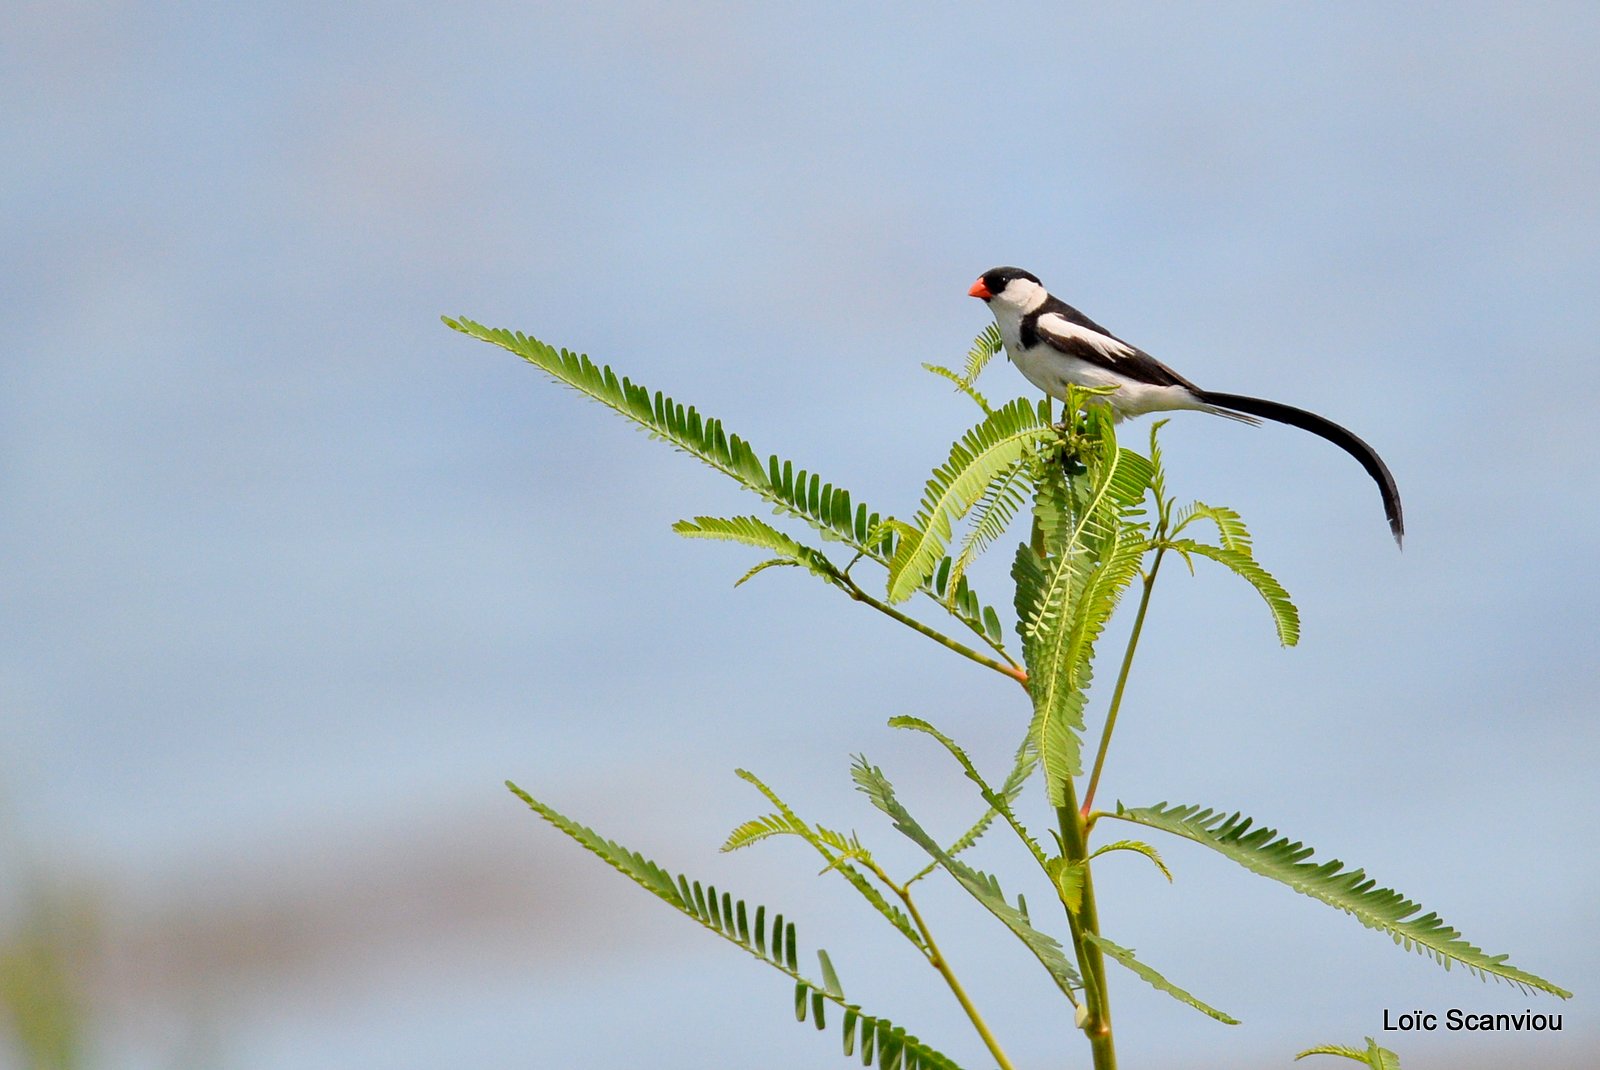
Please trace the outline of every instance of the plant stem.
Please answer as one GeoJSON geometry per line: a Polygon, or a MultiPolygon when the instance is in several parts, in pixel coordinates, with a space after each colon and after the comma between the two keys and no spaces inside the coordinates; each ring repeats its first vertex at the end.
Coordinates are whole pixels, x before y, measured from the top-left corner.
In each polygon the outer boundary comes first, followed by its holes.
{"type": "Polygon", "coordinates": [[[1104,728],[1082,806],[1082,812],[1086,814],[1092,805],[1100,778],[1134,656],[1142,630],[1155,580],[1166,548],[1158,548],[1151,569],[1144,579],[1140,602],[1124,654],[1119,674],[1111,700],[1104,728]]]}
{"type": "Polygon", "coordinates": [[[1100,934],[1083,816],[1077,804],[1075,788],[1071,778],[1064,778],[1062,786],[1064,803],[1057,810],[1063,848],[1068,862],[1082,867],[1083,879],[1081,902],[1076,915],[1068,914],[1080,969],[1085,981],[1085,1007],[1088,1013],[1081,1027],[1090,1041],[1094,1070],[1116,1070],[1108,993],[1105,980],[1104,957],[1098,946],[1082,939],[1081,932],[1100,934]]]}
{"type": "Polygon", "coordinates": [[[1012,1064],[938,948],[930,931],[920,914],[907,888],[890,883],[890,887],[895,890],[922,936],[927,948],[929,962],[939,971],[1001,1070],[1015,1070],[1012,1064]]]}
{"type": "Polygon", "coordinates": [[[1020,666],[1004,663],[975,651],[905,614],[867,593],[847,575],[840,574],[839,578],[848,594],[854,599],[872,607],[957,653],[1017,681],[1026,687],[1027,673],[1020,666]]]}
{"type": "MultiPolygon", "coordinates": [[[[863,548],[858,550],[849,563],[837,573],[836,579],[843,581],[841,586],[857,600],[872,600],[856,597],[863,593],[850,576],[851,570],[857,562],[864,558],[868,558],[887,567],[890,562],[874,554],[869,549],[863,548]]],[[[1020,671],[1021,667],[1018,662],[1008,654],[1003,645],[981,630],[974,628],[974,633],[1009,666],[1020,671]]],[[[921,592],[938,602],[944,608],[970,627],[972,623],[955,614],[950,605],[936,595],[929,589],[924,587],[921,592]]],[[[910,618],[903,618],[906,622],[910,623],[910,618]]],[[[896,619],[902,619],[898,614],[896,619]]],[[[912,627],[918,627],[913,622],[912,627]]],[[[932,632],[931,628],[925,630],[932,632]]],[[[945,641],[951,645],[950,641],[945,641]]],[[[962,649],[957,645],[957,649],[962,649]]]]}

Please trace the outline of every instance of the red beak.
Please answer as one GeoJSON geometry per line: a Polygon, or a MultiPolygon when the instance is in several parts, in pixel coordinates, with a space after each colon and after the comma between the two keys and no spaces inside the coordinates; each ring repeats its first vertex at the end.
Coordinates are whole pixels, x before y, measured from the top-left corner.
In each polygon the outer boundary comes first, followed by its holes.
{"type": "Polygon", "coordinates": [[[981,276],[972,286],[968,291],[970,296],[988,301],[993,295],[986,286],[981,276]]]}

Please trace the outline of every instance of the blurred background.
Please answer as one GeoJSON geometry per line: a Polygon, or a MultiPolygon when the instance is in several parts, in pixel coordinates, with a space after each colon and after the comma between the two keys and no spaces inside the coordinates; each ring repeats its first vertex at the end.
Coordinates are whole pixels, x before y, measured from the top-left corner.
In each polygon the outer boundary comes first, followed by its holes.
{"type": "MultiPolygon", "coordinates": [[[[1592,5],[810,5],[804,15],[769,5],[194,5],[11,0],[0,8],[0,979],[5,1067],[122,1068],[841,1065],[836,1039],[793,1024],[785,980],[702,933],[548,828],[502,788],[506,778],[651,857],[794,916],[805,948],[829,947],[849,995],[974,1067],[989,1063],[937,980],[795,842],[717,856],[725,831],[766,807],[731,770],[753,768],[815,821],[859,832],[894,869],[921,863],[847,780],[849,755],[866,751],[930,827],[953,833],[982,807],[930,740],[884,727],[896,713],[930,718],[999,775],[1027,720],[1014,688],[787,569],[731,589],[754,555],[673,536],[679,516],[751,510],[732,485],[437,318],[462,314],[590,353],[895,514],[914,513],[923,479],[974,412],[919,362],[957,363],[989,317],[964,291],[984,268],[1010,262],[1205,386],[1299,403],[1349,426],[1383,452],[1404,491],[1410,538],[1396,553],[1370,481],[1350,459],[1311,435],[1184,415],[1164,433],[1172,488],[1241,510],[1305,617],[1302,646],[1282,651],[1254,592],[1220,570],[1162,576],[1102,796],[1136,805],[1166,799],[1243,810],[1417,898],[1483,946],[1578,993],[1568,1004],[1439,967],[1202,849],[1163,843],[1176,886],[1132,855],[1107,860],[1098,879],[1106,934],[1246,1024],[1229,1030],[1123,975],[1114,994],[1124,1063],[1144,1067],[1281,1066],[1303,1047],[1376,1035],[1414,1067],[1593,1066],[1600,1051],[1594,626],[1600,238],[1600,10],[1592,5]],[[1559,1035],[1381,1034],[1384,1010],[1561,1011],[1559,1035]]],[[[1019,1066],[1087,1065],[1087,1052],[1026,956],[956,891],[930,886],[927,911],[1019,1066]]],[[[1004,547],[973,578],[990,602],[1010,604],[1004,547]]],[[[996,838],[977,860],[1017,875],[1025,862],[996,838]]],[[[1003,399],[1026,385],[1000,362],[981,385],[1003,399]]]]}

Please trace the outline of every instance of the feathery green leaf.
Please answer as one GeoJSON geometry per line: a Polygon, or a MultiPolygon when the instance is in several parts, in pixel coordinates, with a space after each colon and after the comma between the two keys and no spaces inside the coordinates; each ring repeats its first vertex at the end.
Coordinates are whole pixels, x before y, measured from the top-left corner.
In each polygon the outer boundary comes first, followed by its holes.
{"type": "Polygon", "coordinates": [[[1081,773],[1081,736],[1087,689],[1091,681],[1094,647],[1127,587],[1139,576],[1141,563],[1148,546],[1142,531],[1128,530],[1119,535],[1094,568],[1068,567],[1073,571],[1064,591],[1071,604],[1066,617],[1056,619],[1042,633],[1032,649],[1044,653],[1037,661],[1042,671],[1036,676],[1030,662],[1030,688],[1035,700],[1034,730],[1046,770],[1052,805],[1061,805],[1060,789],[1064,779],[1081,773]]]}
{"type": "Polygon", "coordinates": [[[1021,462],[1029,446],[1056,434],[1035,403],[1019,398],[994,411],[952,445],[949,458],[930,475],[911,534],[901,538],[889,566],[888,600],[901,602],[930,579],[939,568],[951,535],[953,521],[963,516],[983,496],[993,482],[1007,478],[1021,462]]]}
{"type": "Polygon", "coordinates": [[[993,413],[993,407],[984,396],[974,388],[970,382],[954,371],[944,366],[925,362],[921,365],[925,370],[949,381],[954,385],[957,391],[964,394],[978,405],[986,415],[993,413]]]}
{"type": "Polygon", "coordinates": [[[1151,845],[1142,841],[1123,840],[1100,846],[1088,856],[1092,859],[1106,853],[1116,851],[1129,851],[1142,855],[1152,862],[1171,884],[1174,878],[1158,851],[1151,845]]]}
{"type": "Polygon", "coordinates": [[[1340,1056],[1360,1062],[1368,1062],[1364,1051],[1343,1045],[1330,1045],[1320,1045],[1300,1052],[1294,1057],[1296,1061],[1312,1055],[1322,1054],[1340,1056]]]}
{"type": "Polygon", "coordinates": [[[973,845],[996,816],[1003,816],[1042,867],[1048,864],[1044,852],[1016,817],[1012,807],[1038,763],[1031,736],[1025,738],[1020,746],[1012,769],[998,791],[994,790],[979,773],[967,753],[949,737],[926,721],[916,717],[896,716],[888,722],[890,727],[919,731],[936,738],[959,763],[968,779],[978,786],[980,795],[990,808],[970,829],[946,848],[946,853],[953,856],[973,845]]]}
{"type": "MultiPolygon", "coordinates": [[[[725,430],[720,420],[704,416],[697,411],[595,363],[586,355],[556,348],[520,332],[490,328],[466,318],[441,317],[454,330],[505,349],[556,379],[634,422],[646,432],[732,478],[771,504],[779,512],[807,522],[829,539],[837,539],[886,567],[897,549],[879,514],[854,501],[848,491],[771,454],[764,465],[746,440],[725,430]]],[[[986,624],[990,612],[964,584],[953,598],[925,583],[922,591],[942,604],[970,629],[997,648],[1001,639],[986,624]]]]}
{"type": "Polygon", "coordinates": [[[1017,586],[1017,611],[1035,712],[1030,730],[1045,766],[1047,789],[1052,805],[1062,805],[1065,781],[1081,773],[1081,736],[1086,693],[1090,682],[1094,644],[1128,585],[1136,578],[1149,543],[1140,516],[1154,473],[1150,460],[1116,445],[1112,422],[1103,405],[1089,405],[1082,433],[1074,437],[1073,447],[1086,472],[1067,484],[1046,480],[1037,499],[1038,518],[1048,557],[1041,561],[1028,545],[1020,548],[1012,570],[1017,586]]]}
{"type": "Polygon", "coordinates": [[[1033,928],[1024,910],[1008,902],[996,878],[966,865],[950,855],[910,815],[896,797],[892,786],[878,769],[870,765],[864,756],[858,756],[852,767],[852,777],[861,791],[882,811],[889,816],[895,828],[921,847],[956,879],[957,883],[1009,928],[1037,958],[1061,990],[1071,998],[1073,990],[1082,987],[1082,981],[1066,957],[1061,944],[1052,937],[1033,928]]]}
{"type": "Polygon", "coordinates": [[[1022,506],[1026,503],[1031,486],[1030,466],[1026,463],[1020,463],[993,479],[971,509],[972,519],[956,553],[951,557],[950,580],[959,581],[980,555],[1003,535],[1022,506]]]}
{"type": "Polygon", "coordinates": [[[787,558],[770,558],[751,567],[736,580],[733,585],[735,589],[762,572],[775,567],[803,567],[798,561],[787,558]]]}
{"type": "Polygon", "coordinates": [[[963,381],[970,385],[975,382],[989,361],[1003,349],[1002,339],[997,324],[991,322],[975,337],[966,359],[962,375],[963,381]]]}
{"type": "MultiPolygon", "coordinates": [[[[901,1067],[907,1070],[960,1070],[953,1061],[885,1019],[862,1014],[859,1005],[845,1002],[840,981],[826,952],[818,951],[825,980],[820,984],[799,974],[795,926],[778,913],[768,926],[766,907],[757,907],[752,918],[744,901],[680,875],[675,880],[656,863],[576,822],[529,795],[509,781],[507,787],[545,820],[658,898],[726,940],[790,977],[796,984],[796,1010],[798,1019],[805,1022],[808,1012],[820,1024],[823,1001],[832,1002],[845,1010],[844,1045],[847,1056],[858,1043],[865,1050],[870,1043],[884,1055],[879,1068],[901,1067]]],[[[869,1056],[862,1065],[873,1065],[869,1056]]]]}
{"type": "Polygon", "coordinates": [[[1225,1024],[1232,1025],[1240,1024],[1237,1019],[1205,1003],[1185,990],[1175,985],[1155,970],[1137,959],[1133,951],[1119,946],[1097,933],[1085,931],[1082,937],[1157,989],[1225,1024]]]}
{"type": "Polygon", "coordinates": [[[757,908],[753,933],[748,923],[748,913],[743,900],[736,901],[726,895],[719,898],[717,891],[679,875],[676,880],[656,863],[572,820],[508,782],[507,787],[544,819],[621,873],[660,899],[741,948],[794,976],[792,968],[785,965],[784,938],[781,924],[773,924],[770,950],[768,946],[765,908],[757,908]],[[739,918],[746,918],[746,925],[740,926],[739,918]]]}
{"type": "Polygon", "coordinates": [[[740,849],[765,839],[780,835],[806,836],[808,830],[803,827],[796,828],[784,814],[772,814],[746,821],[732,830],[720,849],[724,853],[740,849]]]}
{"type": "Polygon", "coordinates": [[[1253,556],[1252,539],[1240,515],[1230,508],[1213,506],[1197,501],[1182,511],[1173,532],[1180,531],[1194,519],[1206,519],[1212,521],[1218,529],[1219,543],[1223,548],[1253,556]]]}
{"type": "Polygon", "coordinates": [[[751,772],[739,768],[736,774],[763,794],[780,811],[771,818],[748,822],[736,829],[724,846],[726,851],[777,833],[761,836],[751,825],[762,824],[775,829],[775,824],[805,840],[826,860],[825,872],[830,869],[839,872],[863,898],[917,948],[926,954],[926,946],[918,930],[905,913],[886,899],[878,887],[849,861],[854,852],[865,853],[860,844],[824,829],[814,828],[798,816],[776,792],[751,772]],[[740,844],[733,844],[734,836],[745,833],[740,844]]]}
{"type": "Polygon", "coordinates": [[[1296,1061],[1312,1055],[1321,1054],[1339,1056],[1364,1063],[1372,1070],[1401,1070],[1400,1060],[1396,1053],[1388,1049],[1380,1047],[1372,1037],[1365,1037],[1367,1047],[1363,1050],[1341,1045],[1320,1045],[1298,1053],[1295,1057],[1296,1061]]]}
{"type": "Polygon", "coordinates": [[[1366,927],[1382,931],[1407,950],[1414,949],[1446,967],[1458,964],[1481,977],[1500,978],[1526,991],[1536,989],[1569,999],[1571,993],[1544,979],[1507,964],[1507,955],[1487,955],[1433,913],[1418,916],[1422,906],[1389,889],[1381,888],[1360,869],[1346,871],[1338,860],[1318,864],[1308,861],[1314,849],[1278,835],[1274,828],[1252,828],[1252,821],[1237,812],[1231,815],[1195,806],[1160,805],[1129,810],[1120,805],[1115,816],[1151,828],[1157,828],[1207,846],[1248,869],[1352,915],[1366,927]]]}
{"type": "MultiPolygon", "coordinates": [[[[806,546],[757,517],[743,516],[728,518],[698,516],[690,520],[681,520],[673,524],[673,530],[684,537],[714,539],[736,542],[777,553],[779,560],[803,567],[831,584],[839,584],[839,572],[822,552],[806,546]]],[[[749,578],[752,573],[746,573],[739,582],[749,578]]],[[[763,562],[760,567],[765,567],[775,562],[763,562]]]]}
{"type": "Polygon", "coordinates": [[[1159,432],[1167,423],[1168,419],[1159,419],[1152,423],[1150,429],[1148,458],[1152,468],[1152,473],[1150,483],[1153,496],[1158,503],[1165,503],[1167,499],[1164,477],[1164,468],[1159,441],[1159,432]]]}
{"type": "Polygon", "coordinates": [[[1208,558],[1224,565],[1253,586],[1265,601],[1272,615],[1280,643],[1286,647],[1296,645],[1299,637],[1299,617],[1298,610],[1281,584],[1255,561],[1247,551],[1201,543],[1191,539],[1165,540],[1162,545],[1187,557],[1192,554],[1208,558]]]}
{"type": "Polygon", "coordinates": [[[859,1005],[844,1002],[843,998],[799,980],[795,991],[794,1006],[797,1021],[804,1022],[810,1012],[819,1030],[826,1026],[821,1013],[826,1001],[843,1007],[842,1033],[843,1053],[846,1057],[857,1056],[863,1066],[876,1066],[881,1070],[961,1070],[953,1061],[886,1019],[862,1014],[859,1005]]]}

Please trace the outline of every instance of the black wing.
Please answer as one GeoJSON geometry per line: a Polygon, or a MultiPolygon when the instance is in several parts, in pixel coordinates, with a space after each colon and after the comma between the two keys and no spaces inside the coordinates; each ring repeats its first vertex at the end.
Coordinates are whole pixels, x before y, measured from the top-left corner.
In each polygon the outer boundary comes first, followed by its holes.
{"type": "Polygon", "coordinates": [[[1111,371],[1132,381],[1157,386],[1181,386],[1199,394],[1198,387],[1150,355],[1117,337],[1071,306],[1053,297],[1023,319],[1021,326],[1021,342],[1026,349],[1042,341],[1058,351],[1111,371]]]}

